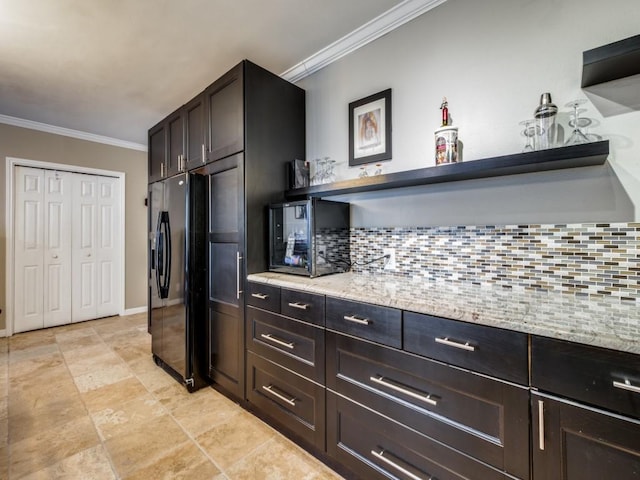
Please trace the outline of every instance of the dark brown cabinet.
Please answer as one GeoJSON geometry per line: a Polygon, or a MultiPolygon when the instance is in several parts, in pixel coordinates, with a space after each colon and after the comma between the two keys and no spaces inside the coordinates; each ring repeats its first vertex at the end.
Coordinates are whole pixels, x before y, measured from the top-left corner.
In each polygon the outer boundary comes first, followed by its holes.
{"type": "Polygon", "coordinates": [[[325,357],[324,296],[257,284],[249,282],[246,315],[247,383],[247,401],[286,433],[293,436],[319,452],[325,452],[325,357]]]}
{"type": "Polygon", "coordinates": [[[166,177],[167,136],[167,131],[166,122],[163,121],[158,124],[149,130],[148,137],[148,181],[151,183],[162,179],[166,177]]]}
{"type": "Polygon", "coordinates": [[[181,172],[186,171],[183,167],[184,149],[184,119],[183,110],[179,109],[168,117],[167,121],[168,143],[167,147],[166,172],[165,176],[169,177],[181,172]]]}
{"type": "Polygon", "coordinates": [[[533,474],[535,480],[552,478],[562,480],[597,480],[608,478],[619,480],[640,479],[640,359],[638,355],[554,339],[534,336],[531,343],[531,385],[536,390],[532,395],[531,411],[532,415],[533,474]]]}
{"type": "Polygon", "coordinates": [[[597,480],[608,479],[623,480],[640,479],[640,422],[635,420],[584,407],[577,404],[536,394],[533,394],[531,407],[533,436],[533,479],[538,480],[597,480]]]}
{"type": "Polygon", "coordinates": [[[206,170],[209,180],[208,264],[208,309],[210,341],[209,364],[209,374],[212,380],[226,391],[239,398],[244,398],[244,354],[243,331],[244,314],[242,277],[243,273],[242,266],[245,254],[244,241],[244,220],[243,155],[237,154],[210,165],[206,170]]]}
{"type": "Polygon", "coordinates": [[[305,91],[250,62],[245,60],[239,64],[206,89],[202,97],[208,131],[207,164],[201,169],[209,178],[209,251],[208,256],[210,344],[210,374],[215,384],[231,396],[241,400],[245,399],[245,333],[246,275],[267,270],[268,247],[266,241],[266,207],[271,202],[281,200],[285,189],[285,168],[288,161],[302,157],[305,152],[305,91]]]}
{"type": "Polygon", "coordinates": [[[529,449],[529,392],[527,386],[519,387],[401,351],[327,331],[327,388],[411,428],[428,437],[519,478],[529,478],[529,457],[521,454],[529,449]]]}
{"type": "Polygon", "coordinates": [[[183,107],[184,127],[183,169],[190,170],[199,167],[206,163],[206,142],[205,137],[206,129],[205,125],[206,119],[205,107],[206,107],[204,92],[193,99],[183,107]]]}
{"type": "MultiPolygon", "coordinates": [[[[208,161],[213,161],[244,150],[245,115],[244,102],[244,73],[245,63],[241,63],[221,77],[204,91],[203,95],[206,115],[206,137],[208,156],[208,161]]],[[[274,120],[269,118],[268,112],[260,112],[266,114],[260,121],[268,123],[274,120]]],[[[252,115],[252,106],[247,104],[247,114],[252,115]]],[[[273,179],[274,175],[268,178],[273,179]]]]}

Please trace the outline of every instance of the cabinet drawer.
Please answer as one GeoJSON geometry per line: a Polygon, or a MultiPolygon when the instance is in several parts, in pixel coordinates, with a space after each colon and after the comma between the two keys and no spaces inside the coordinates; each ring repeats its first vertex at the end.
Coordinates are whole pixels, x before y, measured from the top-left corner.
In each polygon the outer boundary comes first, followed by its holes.
{"type": "Polygon", "coordinates": [[[333,333],[327,331],[327,387],[415,430],[520,478],[528,478],[529,468],[528,456],[522,453],[529,451],[529,390],[478,375],[411,354],[333,333]]]}
{"type": "Polygon", "coordinates": [[[542,390],[584,402],[640,419],[640,355],[616,351],[559,340],[540,337],[532,337],[532,386],[542,390]]]}
{"type": "Polygon", "coordinates": [[[325,306],[325,299],[324,295],[313,294],[294,290],[282,289],[281,294],[281,314],[312,323],[324,326],[325,306]]]}
{"type": "Polygon", "coordinates": [[[326,309],[326,327],[386,345],[398,348],[402,346],[402,310],[328,297],[326,309]]]}
{"type": "Polygon", "coordinates": [[[331,392],[327,392],[327,451],[330,456],[350,469],[360,478],[370,480],[386,480],[390,478],[454,480],[471,479],[494,480],[505,480],[511,477],[414,431],[404,427],[331,392]]]}
{"type": "Polygon", "coordinates": [[[246,296],[248,305],[250,305],[277,313],[280,313],[280,287],[268,285],[252,282],[248,282],[247,289],[248,291],[246,296]]]}
{"type": "Polygon", "coordinates": [[[250,352],[247,352],[247,399],[260,410],[287,430],[323,451],[325,447],[325,388],[286,370],[250,352]]]}
{"type": "Polygon", "coordinates": [[[324,384],[325,345],[324,338],[325,333],[323,328],[282,316],[254,308],[250,306],[247,309],[247,349],[315,381],[324,384]]]}
{"type": "Polygon", "coordinates": [[[527,335],[522,333],[421,314],[404,312],[404,350],[422,355],[476,371],[525,385],[528,385],[528,344],[527,335]]]}

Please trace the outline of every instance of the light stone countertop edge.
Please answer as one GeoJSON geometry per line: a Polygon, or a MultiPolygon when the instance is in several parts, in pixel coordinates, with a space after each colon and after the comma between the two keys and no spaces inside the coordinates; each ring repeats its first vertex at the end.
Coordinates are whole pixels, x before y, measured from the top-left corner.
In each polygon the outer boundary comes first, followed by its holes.
{"type": "Polygon", "coordinates": [[[611,299],[597,301],[565,294],[544,292],[520,291],[500,287],[445,283],[382,275],[377,276],[351,273],[336,274],[313,278],[272,272],[250,274],[246,279],[255,282],[383,306],[482,325],[495,327],[626,352],[640,354],[640,309],[634,304],[624,303],[611,299]]]}

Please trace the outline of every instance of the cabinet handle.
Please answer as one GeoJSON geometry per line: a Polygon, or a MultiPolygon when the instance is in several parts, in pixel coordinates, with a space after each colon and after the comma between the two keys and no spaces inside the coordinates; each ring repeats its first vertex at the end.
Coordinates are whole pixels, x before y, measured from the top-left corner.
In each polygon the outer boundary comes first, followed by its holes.
{"type": "Polygon", "coordinates": [[[202,144],[202,162],[203,164],[206,163],[206,155],[205,146],[206,145],[202,144]]]}
{"type": "Polygon", "coordinates": [[[265,294],[257,293],[252,293],[251,296],[255,298],[257,298],[261,300],[264,300],[268,299],[269,295],[265,294]]]}
{"type": "Polygon", "coordinates": [[[636,393],[640,393],[640,386],[636,386],[631,384],[629,380],[625,380],[624,382],[614,381],[613,382],[613,386],[617,388],[629,391],[636,393]]]}
{"type": "Polygon", "coordinates": [[[303,310],[307,310],[309,306],[308,304],[305,304],[297,302],[291,303],[292,302],[288,303],[288,306],[299,309],[303,310]]]}
{"type": "Polygon", "coordinates": [[[431,394],[426,393],[415,390],[403,385],[398,382],[391,380],[387,379],[382,376],[371,376],[370,380],[374,382],[411,397],[424,402],[428,404],[433,406],[437,406],[437,401],[431,398],[431,394]]]}
{"type": "Polygon", "coordinates": [[[239,301],[240,297],[240,294],[244,293],[241,289],[240,281],[241,273],[240,274],[241,268],[241,264],[240,264],[243,257],[241,256],[239,252],[237,252],[237,273],[236,278],[237,292],[236,296],[239,301]]]}
{"type": "Polygon", "coordinates": [[[347,321],[363,325],[368,325],[370,324],[370,320],[365,318],[359,318],[354,315],[350,316],[346,315],[342,318],[347,321]]]}
{"type": "Polygon", "coordinates": [[[160,165],[161,166],[161,170],[160,174],[161,178],[164,178],[165,174],[164,172],[164,168],[165,166],[163,161],[160,165]]]}
{"type": "Polygon", "coordinates": [[[545,449],[545,436],[544,413],[544,403],[542,400],[538,400],[538,417],[539,439],[539,450],[544,451],[545,449]]]}
{"type": "Polygon", "coordinates": [[[475,351],[475,347],[469,344],[469,342],[463,343],[456,342],[451,340],[447,337],[444,338],[436,337],[434,342],[438,343],[472,352],[475,351]]]}
{"type": "Polygon", "coordinates": [[[281,346],[291,349],[294,349],[295,344],[292,342],[287,342],[283,340],[279,339],[271,334],[261,334],[260,336],[265,339],[270,341],[281,346]]]}
{"type": "Polygon", "coordinates": [[[272,395],[287,403],[292,406],[293,406],[297,405],[295,403],[296,397],[294,397],[288,398],[274,390],[272,385],[267,385],[269,386],[262,386],[262,390],[263,389],[272,395]]]}
{"type": "Polygon", "coordinates": [[[437,480],[436,478],[430,475],[424,478],[414,474],[406,468],[402,466],[395,462],[391,460],[388,456],[384,456],[386,452],[383,448],[380,452],[374,451],[376,450],[371,450],[371,454],[383,462],[397,470],[413,480],[431,480],[437,480]]]}
{"type": "Polygon", "coordinates": [[[177,155],[177,161],[178,171],[182,172],[182,166],[181,157],[182,157],[181,155],[177,155]]]}

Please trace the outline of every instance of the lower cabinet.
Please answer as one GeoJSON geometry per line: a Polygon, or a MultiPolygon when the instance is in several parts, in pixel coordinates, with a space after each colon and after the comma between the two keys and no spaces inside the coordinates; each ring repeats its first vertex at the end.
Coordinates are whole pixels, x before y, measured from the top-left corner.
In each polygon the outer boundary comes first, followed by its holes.
{"type": "Polygon", "coordinates": [[[320,450],[325,450],[325,391],[324,387],[307,379],[289,371],[272,362],[248,351],[247,356],[247,399],[262,412],[272,418],[284,428],[320,450]]]}
{"type": "Polygon", "coordinates": [[[529,477],[529,391],[527,387],[520,387],[408,353],[327,331],[327,388],[402,424],[430,438],[432,442],[440,442],[509,474],[524,479],[529,477]]]}
{"type": "Polygon", "coordinates": [[[558,399],[533,393],[532,398],[533,462],[533,480],[601,480],[608,479],[623,480],[640,479],[640,421],[612,414],[558,399]]]}
{"type": "MultiPolygon", "coordinates": [[[[459,480],[466,479],[493,480],[513,478],[411,429],[374,412],[333,392],[327,391],[327,452],[332,458],[352,471],[360,478],[370,480],[395,479],[428,480],[459,480]]],[[[528,451],[522,454],[528,457],[528,451]]]]}

